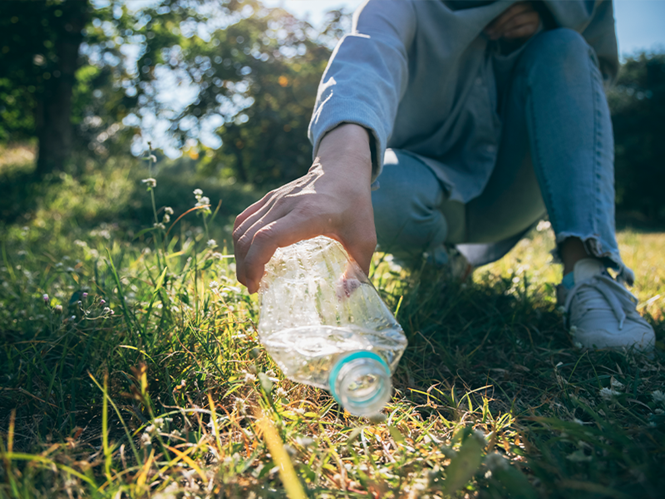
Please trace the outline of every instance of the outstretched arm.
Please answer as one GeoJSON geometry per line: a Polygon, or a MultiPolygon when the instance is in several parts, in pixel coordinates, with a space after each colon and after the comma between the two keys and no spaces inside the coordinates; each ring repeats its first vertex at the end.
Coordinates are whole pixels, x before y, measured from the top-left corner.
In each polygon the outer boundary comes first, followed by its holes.
{"type": "Polygon", "coordinates": [[[238,280],[252,293],[257,291],[267,263],[277,248],[320,235],[325,235],[339,240],[351,256],[367,274],[376,242],[370,187],[372,180],[380,173],[381,161],[407,79],[407,53],[415,32],[415,18],[412,4],[403,0],[371,0],[354,14],[354,30],[341,41],[333,54],[321,82],[309,132],[315,155],[312,167],[306,175],[267,194],[263,199],[246,209],[236,220],[233,236],[238,280]],[[373,140],[376,157],[371,157],[370,134],[373,140]]]}

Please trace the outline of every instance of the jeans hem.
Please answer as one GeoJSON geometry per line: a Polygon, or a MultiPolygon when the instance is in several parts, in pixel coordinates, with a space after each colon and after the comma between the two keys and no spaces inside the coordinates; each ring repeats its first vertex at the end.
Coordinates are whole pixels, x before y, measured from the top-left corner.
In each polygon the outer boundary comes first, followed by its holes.
{"type": "Polygon", "coordinates": [[[634,284],[635,276],[633,271],[624,264],[619,254],[618,250],[609,251],[605,251],[601,239],[596,235],[587,235],[569,231],[556,234],[556,247],[551,253],[556,263],[562,263],[559,252],[559,245],[568,238],[573,237],[580,239],[589,255],[601,259],[610,268],[617,271],[616,280],[631,286],[634,284]]]}

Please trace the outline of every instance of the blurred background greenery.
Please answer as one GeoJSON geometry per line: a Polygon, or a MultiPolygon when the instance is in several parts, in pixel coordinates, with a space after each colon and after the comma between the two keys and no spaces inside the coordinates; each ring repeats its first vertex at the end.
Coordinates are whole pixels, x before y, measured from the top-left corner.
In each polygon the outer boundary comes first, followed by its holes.
{"type": "MultiPolygon", "coordinates": [[[[302,175],[311,164],[311,147],[305,135],[320,78],[334,44],[350,25],[349,12],[333,10],[316,26],[279,8],[267,8],[256,0],[18,0],[0,2],[0,221],[29,223],[45,197],[71,182],[101,187],[112,175],[120,183],[116,206],[79,207],[79,223],[92,226],[107,222],[143,225],[152,218],[151,207],[130,192],[138,186],[135,180],[149,176],[141,159],[151,141],[155,150],[160,182],[160,204],[186,209],[191,203],[190,187],[207,186],[214,203],[224,198],[220,213],[229,219],[264,191],[302,175]]],[[[609,91],[615,133],[618,220],[624,224],[649,227],[665,224],[665,198],[660,191],[664,184],[665,130],[665,54],[649,51],[625,59],[616,86],[609,91]]]]}

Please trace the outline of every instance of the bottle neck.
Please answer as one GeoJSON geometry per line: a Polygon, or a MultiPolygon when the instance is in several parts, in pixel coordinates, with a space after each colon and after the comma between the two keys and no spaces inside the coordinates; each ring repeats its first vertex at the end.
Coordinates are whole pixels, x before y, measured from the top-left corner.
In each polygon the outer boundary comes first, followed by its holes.
{"type": "Polygon", "coordinates": [[[338,360],[331,371],[329,379],[330,390],[334,398],[350,413],[357,416],[368,416],[378,413],[390,399],[392,388],[390,370],[385,361],[375,353],[368,351],[352,352],[338,360]]]}

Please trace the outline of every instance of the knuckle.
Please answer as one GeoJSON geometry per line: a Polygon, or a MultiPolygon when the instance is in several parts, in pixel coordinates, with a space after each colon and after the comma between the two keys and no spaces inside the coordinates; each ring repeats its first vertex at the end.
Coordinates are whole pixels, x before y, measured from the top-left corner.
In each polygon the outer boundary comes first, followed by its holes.
{"type": "Polygon", "coordinates": [[[264,245],[270,242],[274,237],[274,231],[271,225],[267,225],[269,226],[264,227],[256,232],[254,236],[254,243],[261,245],[264,245]]]}
{"type": "Polygon", "coordinates": [[[235,245],[241,238],[244,233],[244,232],[239,225],[238,227],[237,227],[233,230],[232,237],[235,245]]]}
{"type": "Polygon", "coordinates": [[[237,253],[244,256],[247,252],[251,243],[251,238],[244,232],[236,241],[234,238],[234,247],[237,253]]]}

